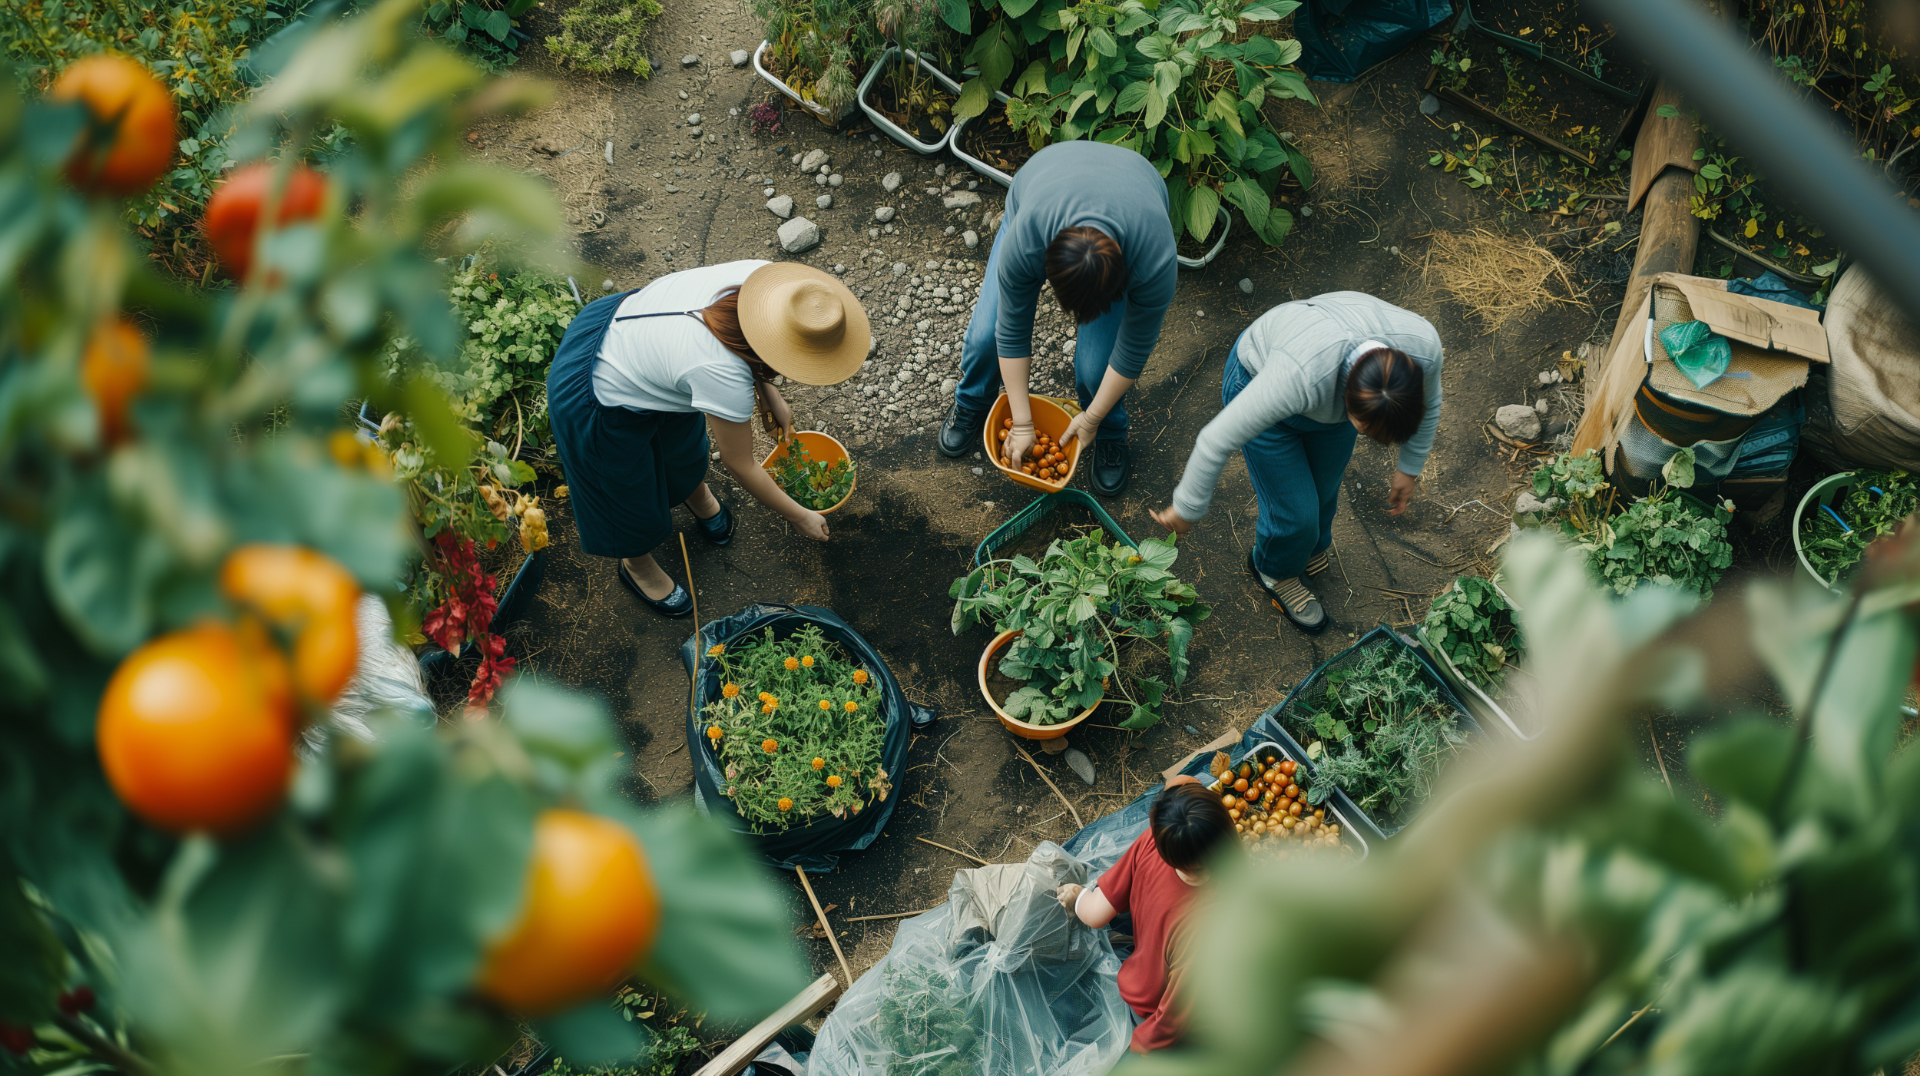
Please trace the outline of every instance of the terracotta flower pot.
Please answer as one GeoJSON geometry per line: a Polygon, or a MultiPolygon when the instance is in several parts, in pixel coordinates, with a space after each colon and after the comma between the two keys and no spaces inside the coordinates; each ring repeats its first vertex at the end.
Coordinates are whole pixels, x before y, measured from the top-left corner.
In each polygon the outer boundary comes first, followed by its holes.
{"type": "Polygon", "coordinates": [[[1049,740],[1064,736],[1075,727],[1089,718],[1104,700],[1104,696],[1071,720],[1052,725],[1033,724],[1010,717],[999,705],[990,692],[988,682],[989,670],[999,652],[1005,649],[1021,631],[1007,631],[999,634],[985,647],[978,668],[978,683],[983,697],[1004,726],[1016,735],[1030,740],[1049,740]]]}

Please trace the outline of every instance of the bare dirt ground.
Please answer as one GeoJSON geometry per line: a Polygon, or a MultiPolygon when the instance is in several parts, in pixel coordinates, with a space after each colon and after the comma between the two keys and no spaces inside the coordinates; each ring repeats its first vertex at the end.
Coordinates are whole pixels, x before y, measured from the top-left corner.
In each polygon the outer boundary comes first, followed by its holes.
{"type": "MultiPolygon", "coordinates": [[[[860,451],[860,489],[822,545],[798,537],[714,470],[715,487],[739,512],[739,538],[724,551],[687,538],[702,617],[722,616],[756,600],[831,606],[874,642],[914,698],[941,711],[936,729],[916,739],[887,836],[812,884],[835,918],[929,908],[943,899],[953,871],[971,863],[913,838],[922,837],[995,861],[1023,859],[1039,840],[1067,838],[1075,827],[987,710],[972,679],[986,629],[956,639],[948,630],[948,583],[967,568],[976,543],[1033,497],[968,460],[942,459],[932,445],[1003,193],[947,156],[924,158],[872,137],[864,122],[835,133],[794,112],[775,136],[752,136],[743,114],[773,88],[727,58],[762,36],[742,4],[675,3],[652,30],[653,53],[665,62],[651,81],[583,79],[544,69],[543,49],[528,45],[522,71],[558,80],[556,104],[532,117],[475,132],[473,152],[547,175],[565,202],[591,297],[604,279],[625,290],[677,269],[738,258],[781,258],[765,188],[789,195],[825,235],[801,260],[844,275],[873,312],[879,346],[860,377],[834,389],[791,392],[798,423],[836,433],[860,451]],[[793,155],[825,149],[841,185],[821,187],[792,164],[793,155]],[[893,232],[870,235],[880,206],[894,207],[893,232]],[[946,194],[979,194],[978,204],[946,210],[946,194]]],[[[1157,350],[1130,401],[1136,471],[1131,487],[1105,507],[1136,538],[1155,534],[1146,511],[1166,503],[1199,428],[1218,411],[1223,359],[1240,330],[1271,305],[1332,290],[1367,290],[1432,318],[1448,345],[1444,413],[1419,500],[1402,518],[1385,514],[1390,451],[1362,442],[1348,475],[1336,531],[1337,568],[1317,581],[1336,627],[1318,638],[1301,635],[1272,609],[1244,571],[1256,510],[1243,463],[1236,457],[1223,477],[1212,514],[1184,541],[1178,569],[1216,609],[1196,640],[1194,676],[1153,731],[1130,735],[1101,722],[1072,737],[1097,763],[1098,781],[1086,787],[1055,757],[1035,755],[1087,820],[1120,806],[1156,782],[1158,771],[1283,699],[1293,684],[1379,622],[1407,623],[1456,575],[1486,569],[1509,524],[1507,506],[1531,462],[1485,432],[1496,407],[1538,399],[1538,376],[1566,351],[1610,332],[1621,289],[1610,268],[1576,278],[1587,294],[1514,318],[1496,333],[1429,283],[1423,268],[1435,231],[1543,231],[1425,162],[1444,134],[1417,110],[1427,51],[1419,45],[1355,86],[1322,85],[1324,109],[1289,104],[1276,120],[1305,144],[1321,177],[1288,244],[1268,251],[1238,229],[1214,265],[1185,273],[1157,350]]],[[[617,586],[611,563],[581,554],[564,501],[553,502],[551,565],[531,618],[510,639],[529,672],[601,694],[617,713],[632,751],[632,791],[648,801],[685,798],[692,787],[684,724],[687,679],[676,654],[690,623],[657,618],[617,586]]],[[[879,920],[838,927],[856,974],[885,954],[897,921],[879,920]]],[[[1045,321],[1042,386],[1065,391],[1064,321],[1045,321]]],[[[688,576],[675,543],[656,551],[674,577],[688,576]]],[[[813,919],[791,877],[795,925],[805,932],[813,919]]],[[[824,938],[807,941],[817,970],[835,966],[824,938]]],[[[1566,400],[1555,399],[1548,420],[1569,418],[1566,400]]]]}

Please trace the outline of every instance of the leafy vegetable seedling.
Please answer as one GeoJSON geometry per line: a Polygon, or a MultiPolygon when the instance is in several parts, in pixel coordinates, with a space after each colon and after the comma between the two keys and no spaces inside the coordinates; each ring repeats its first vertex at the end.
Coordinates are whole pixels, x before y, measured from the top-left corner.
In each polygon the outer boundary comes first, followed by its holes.
{"type": "Polygon", "coordinates": [[[1803,514],[1800,531],[1801,550],[1811,568],[1829,582],[1839,582],[1850,575],[1864,555],[1866,548],[1879,538],[1893,533],[1902,521],[1920,509],[1920,481],[1906,471],[1866,469],[1855,472],[1852,489],[1825,512],[1803,514]]]}
{"type": "Polygon", "coordinates": [[[851,459],[825,461],[810,457],[803,441],[797,437],[788,443],[787,451],[773,463],[772,473],[776,483],[796,501],[805,507],[818,511],[834,507],[849,495],[854,485],[856,466],[851,459]]]}

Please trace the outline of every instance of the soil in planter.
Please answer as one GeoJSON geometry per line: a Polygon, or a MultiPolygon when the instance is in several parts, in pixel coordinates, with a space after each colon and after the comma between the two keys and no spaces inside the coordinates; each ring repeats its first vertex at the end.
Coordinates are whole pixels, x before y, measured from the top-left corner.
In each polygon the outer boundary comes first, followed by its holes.
{"type": "Polygon", "coordinates": [[[1026,132],[1013,130],[1008,123],[1003,105],[996,97],[979,116],[969,121],[961,133],[962,147],[968,154],[1011,175],[1037,151],[1029,143],[1026,132]]]}
{"type": "Polygon", "coordinates": [[[1547,55],[1582,70],[1608,84],[1636,92],[1649,74],[1649,68],[1618,41],[1612,24],[1584,17],[1577,0],[1474,0],[1473,9],[1475,19],[1483,27],[1541,46],[1547,55]]]}
{"type": "MultiPolygon", "coordinates": [[[[1453,43],[1448,50],[1449,59],[1471,58],[1472,62],[1463,80],[1441,72],[1442,83],[1485,108],[1544,137],[1592,158],[1608,152],[1637,105],[1600,91],[1560,69],[1474,34],[1453,43]]],[[[1638,90],[1641,79],[1628,89],[1638,90]]]]}
{"type": "Polygon", "coordinates": [[[1177,252],[1182,257],[1195,260],[1203,259],[1212,251],[1215,244],[1220,241],[1223,223],[1217,220],[1204,241],[1195,240],[1190,230],[1183,227],[1177,232],[1177,252]]]}
{"type": "Polygon", "coordinates": [[[901,77],[902,67],[897,58],[888,63],[870,90],[869,103],[896,125],[924,144],[937,143],[952,124],[952,108],[956,98],[928,74],[916,68],[909,68],[909,85],[904,102],[894,83],[901,77]]]}

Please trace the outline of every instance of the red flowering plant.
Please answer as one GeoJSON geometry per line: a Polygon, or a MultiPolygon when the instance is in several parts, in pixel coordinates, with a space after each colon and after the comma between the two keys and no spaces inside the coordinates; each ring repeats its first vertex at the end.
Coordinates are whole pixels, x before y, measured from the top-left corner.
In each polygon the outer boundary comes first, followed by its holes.
{"type": "Polygon", "coordinates": [[[497,609],[497,578],[480,567],[473,539],[443,531],[434,539],[434,555],[428,569],[437,579],[445,600],[427,612],[421,627],[425,635],[457,658],[471,640],[480,652],[482,660],[469,689],[468,702],[478,707],[487,705],[505,677],[515,667],[516,659],[505,654],[504,638],[490,629],[497,609]]]}

